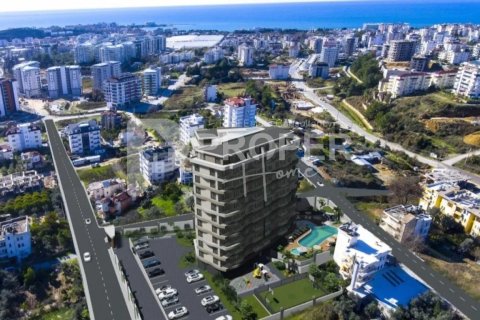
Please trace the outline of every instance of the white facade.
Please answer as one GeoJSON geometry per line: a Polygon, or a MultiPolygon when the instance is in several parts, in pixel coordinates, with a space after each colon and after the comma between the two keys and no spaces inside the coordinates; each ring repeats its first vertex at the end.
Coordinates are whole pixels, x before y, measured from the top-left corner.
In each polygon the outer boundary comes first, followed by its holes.
{"type": "Polygon", "coordinates": [[[401,205],[386,209],[385,209],[381,218],[380,227],[401,243],[406,243],[421,240],[419,241],[424,241],[428,235],[431,226],[432,218],[427,214],[425,214],[421,208],[411,205],[403,206],[405,205],[401,205]]]}
{"type": "Polygon", "coordinates": [[[125,190],[126,189],[126,185],[124,181],[119,179],[111,179],[107,180],[94,182],[88,185],[87,192],[90,197],[95,200],[99,200],[103,198],[109,198],[116,194],[125,190]]]}
{"type": "Polygon", "coordinates": [[[118,61],[122,62],[125,61],[126,53],[125,55],[125,50],[124,45],[121,44],[117,45],[109,45],[100,47],[99,51],[100,61],[103,62],[114,61],[118,61]]]}
{"type": "Polygon", "coordinates": [[[113,77],[104,81],[103,86],[103,90],[106,101],[108,106],[113,108],[122,107],[126,105],[140,101],[142,95],[141,80],[133,74],[125,73],[117,77],[113,77]]]}
{"type": "Polygon", "coordinates": [[[69,145],[71,153],[77,155],[81,155],[89,153],[93,153],[101,148],[100,139],[100,128],[95,120],[91,120],[87,122],[82,122],[68,125],[65,131],[68,137],[69,145]]]}
{"type": "Polygon", "coordinates": [[[252,127],[256,126],[256,118],[255,120],[257,106],[258,105],[254,104],[251,98],[232,98],[225,101],[224,112],[223,127],[227,128],[244,127],[252,127]]]}
{"type": "Polygon", "coordinates": [[[98,90],[103,90],[103,82],[111,77],[115,77],[120,76],[121,72],[121,63],[118,61],[108,61],[110,62],[101,63],[91,66],[91,72],[93,80],[93,89],[98,90]]]}
{"type": "Polygon", "coordinates": [[[14,77],[18,82],[19,92],[28,98],[40,96],[41,92],[41,86],[39,62],[33,61],[29,61],[14,66],[12,70],[14,77]]]}
{"type": "Polygon", "coordinates": [[[151,184],[168,180],[174,176],[175,166],[175,156],[174,149],[168,146],[166,147],[148,148],[141,151],[139,159],[140,163],[140,170],[145,180],[151,184]]]}
{"type": "Polygon", "coordinates": [[[223,59],[224,57],[224,53],[223,49],[219,48],[213,48],[215,49],[208,50],[204,55],[204,62],[207,64],[213,64],[223,59]]]}
{"type": "Polygon", "coordinates": [[[32,252],[31,243],[31,236],[29,224],[29,218],[25,216],[15,218],[0,223],[0,259],[11,258],[16,258],[20,260],[28,256],[32,252]]]}
{"type": "Polygon", "coordinates": [[[249,66],[253,65],[254,59],[254,48],[250,47],[245,44],[244,44],[238,47],[238,58],[240,65],[245,66],[249,66]]]}
{"type": "Polygon", "coordinates": [[[480,60],[476,60],[478,61],[467,62],[461,65],[456,77],[454,88],[454,94],[460,95],[472,98],[480,98],[480,60]]]}
{"type": "Polygon", "coordinates": [[[329,77],[329,67],[328,63],[324,62],[318,62],[310,65],[309,70],[309,76],[314,78],[319,77],[326,79],[329,77]]]}
{"type": "Polygon", "coordinates": [[[9,128],[6,133],[8,143],[14,152],[19,152],[28,149],[34,149],[42,147],[42,137],[40,128],[30,123],[24,123],[9,128]]]}
{"type": "Polygon", "coordinates": [[[360,225],[349,223],[339,227],[338,234],[333,259],[340,268],[339,273],[344,279],[351,278],[356,278],[352,283],[360,285],[371,279],[375,272],[383,268],[387,260],[387,256],[391,253],[391,248],[360,225]],[[356,266],[358,267],[356,277],[354,277],[353,273],[356,266]]]}
{"type": "Polygon", "coordinates": [[[82,92],[82,83],[81,70],[79,66],[58,66],[47,69],[47,76],[49,97],[54,99],[63,96],[81,96],[82,92]]]}
{"type": "Polygon", "coordinates": [[[180,141],[185,145],[187,145],[190,141],[190,140],[194,135],[196,131],[196,130],[205,128],[204,127],[204,123],[205,123],[204,119],[201,115],[197,114],[187,116],[183,117],[180,118],[180,141]]]}
{"type": "Polygon", "coordinates": [[[320,54],[318,61],[327,63],[330,68],[334,67],[338,57],[338,52],[339,50],[337,46],[328,46],[324,45],[320,54]]]}
{"type": "Polygon", "coordinates": [[[11,79],[0,79],[0,118],[13,113],[19,110],[18,93],[18,81],[11,79]]]}
{"type": "Polygon", "coordinates": [[[269,77],[274,80],[284,80],[288,78],[289,76],[290,65],[284,65],[274,64],[269,66],[269,77]]]}
{"type": "Polygon", "coordinates": [[[89,64],[94,62],[95,60],[95,49],[94,45],[90,44],[80,44],[75,47],[74,51],[74,55],[75,63],[78,64],[89,64]]]}
{"type": "Polygon", "coordinates": [[[143,71],[143,91],[144,95],[149,96],[156,96],[158,93],[161,87],[162,81],[162,77],[161,68],[157,68],[153,69],[150,68],[143,71]]]}
{"type": "Polygon", "coordinates": [[[448,50],[446,51],[442,51],[439,55],[439,59],[448,62],[449,64],[458,65],[469,60],[471,55],[469,51],[461,50],[448,50]]]}

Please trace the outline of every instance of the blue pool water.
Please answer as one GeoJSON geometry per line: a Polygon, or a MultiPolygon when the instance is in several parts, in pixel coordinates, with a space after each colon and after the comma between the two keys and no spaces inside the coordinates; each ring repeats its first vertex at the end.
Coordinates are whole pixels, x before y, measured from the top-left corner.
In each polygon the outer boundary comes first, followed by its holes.
{"type": "Polygon", "coordinates": [[[311,232],[306,236],[300,240],[299,239],[299,244],[303,246],[308,248],[312,248],[313,246],[321,244],[323,242],[330,237],[337,234],[337,228],[336,228],[326,225],[322,226],[321,226],[313,228],[311,232]]]}

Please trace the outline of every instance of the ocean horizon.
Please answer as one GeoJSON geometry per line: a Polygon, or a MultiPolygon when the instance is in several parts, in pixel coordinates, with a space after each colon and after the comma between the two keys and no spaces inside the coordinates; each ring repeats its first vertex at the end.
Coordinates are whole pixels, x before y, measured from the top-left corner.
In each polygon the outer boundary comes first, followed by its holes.
{"type": "Polygon", "coordinates": [[[229,5],[140,8],[97,9],[57,11],[0,13],[0,29],[27,27],[45,28],[52,26],[61,26],[100,23],[115,23],[125,25],[153,22],[184,30],[210,30],[229,31],[245,29],[266,28],[300,29],[307,30],[319,28],[354,28],[361,27],[363,23],[408,23],[414,27],[419,27],[431,25],[438,23],[480,23],[480,1],[462,1],[447,2],[439,0],[423,1],[408,1],[359,1],[303,3],[229,5]]]}

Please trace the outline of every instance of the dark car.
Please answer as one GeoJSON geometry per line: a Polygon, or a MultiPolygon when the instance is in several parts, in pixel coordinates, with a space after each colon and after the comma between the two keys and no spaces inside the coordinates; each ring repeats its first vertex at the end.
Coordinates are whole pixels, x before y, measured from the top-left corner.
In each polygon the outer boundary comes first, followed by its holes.
{"type": "Polygon", "coordinates": [[[149,250],[139,253],[139,257],[140,259],[144,259],[149,258],[154,256],[154,252],[153,252],[149,250]]]}
{"type": "Polygon", "coordinates": [[[223,309],[223,305],[220,303],[214,303],[216,304],[207,305],[206,307],[206,311],[209,313],[213,313],[219,311],[223,309]]]}
{"type": "Polygon", "coordinates": [[[149,268],[160,265],[162,263],[157,259],[151,259],[153,260],[148,260],[143,262],[144,269],[145,268],[149,268]]]}
{"type": "Polygon", "coordinates": [[[162,269],[160,268],[156,268],[148,272],[148,275],[150,278],[155,277],[161,275],[162,275],[166,272],[162,269]]]}

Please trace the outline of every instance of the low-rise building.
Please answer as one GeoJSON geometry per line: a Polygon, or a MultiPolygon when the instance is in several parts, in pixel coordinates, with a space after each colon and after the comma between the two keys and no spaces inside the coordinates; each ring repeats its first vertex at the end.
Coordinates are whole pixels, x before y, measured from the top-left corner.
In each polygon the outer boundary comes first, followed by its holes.
{"type": "Polygon", "coordinates": [[[204,90],[204,98],[206,102],[215,102],[217,99],[217,86],[215,85],[207,85],[204,90]]]}
{"type": "Polygon", "coordinates": [[[34,170],[19,172],[4,176],[0,176],[0,195],[3,196],[10,194],[18,194],[25,193],[26,191],[38,189],[43,186],[43,180],[44,176],[38,173],[34,170]]]}
{"type": "Polygon", "coordinates": [[[348,290],[353,290],[372,278],[376,272],[384,267],[387,261],[387,258],[393,249],[373,235],[372,233],[360,225],[356,225],[352,223],[348,223],[339,227],[333,259],[339,267],[339,273],[345,279],[350,278],[353,280],[348,290]]]}
{"type": "Polygon", "coordinates": [[[189,144],[190,140],[198,129],[204,129],[205,121],[202,115],[196,114],[187,116],[181,117],[179,122],[180,126],[180,141],[185,145],[189,144]]]}
{"type": "Polygon", "coordinates": [[[75,155],[83,155],[95,153],[101,149],[100,138],[100,128],[95,120],[89,120],[91,121],[70,124],[65,128],[65,132],[68,138],[70,150],[71,153],[75,155]]]}
{"type": "Polygon", "coordinates": [[[163,147],[152,147],[144,149],[140,153],[140,169],[141,173],[144,178],[148,183],[153,184],[165,181],[170,179],[174,177],[175,171],[175,153],[173,148],[169,146],[163,147]]]}
{"type": "Polygon", "coordinates": [[[1,146],[0,144],[0,161],[9,160],[13,160],[13,149],[10,145],[6,144],[2,144],[1,146]]]}
{"type": "Polygon", "coordinates": [[[126,185],[124,181],[120,179],[106,179],[108,180],[94,182],[89,184],[87,188],[87,192],[91,199],[98,200],[106,197],[110,198],[117,193],[124,191],[126,189],[126,185]]]}
{"type": "Polygon", "coordinates": [[[0,223],[0,259],[11,258],[16,258],[17,260],[21,260],[29,256],[32,250],[31,245],[31,236],[28,216],[22,216],[1,222],[0,223]]]}
{"type": "Polygon", "coordinates": [[[39,152],[35,151],[31,151],[29,152],[25,152],[21,153],[21,159],[23,164],[24,170],[30,170],[39,168],[44,165],[43,164],[43,158],[41,154],[39,152]]]}
{"type": "Polygon", "coordinates": [[[20,152],[24,150],[31,149],[36,149],[42,147],[42,138],[41,131],[40,127],[32,123],[26,123],[22,124],[14,124],[10,125],[6,132],[6,135],[8,143],[14,152],[20,152]]]}
{"type": "Polygon", "coordinates": [[[380,227],[401,243],[412,243],[416,241],[424,241],[428,234],[432,221],[431,216],[425,213],[425,211],[420,207],[412,205],[401,205],[393,207],[384,210],[380,223],[380,227]]]}
{"type": "Polygon", "coordinates": [[[179,170],[179,175],[178,182],[182,184],[189,185],[193,184],[193,172],[192,167],[189,161],[185,161],[180,165],[179,170]]]}
{"type": "Polygon", "coordinates": [[[256,114],[257,106],[251,98],[240,98],[232,98],[225,100],[225,103],[223,117],[223,127],[227,128],[248,127],[254,127],[256,124],[256,114]]]}

